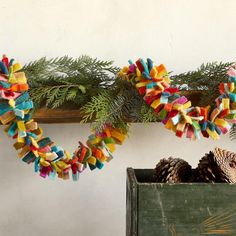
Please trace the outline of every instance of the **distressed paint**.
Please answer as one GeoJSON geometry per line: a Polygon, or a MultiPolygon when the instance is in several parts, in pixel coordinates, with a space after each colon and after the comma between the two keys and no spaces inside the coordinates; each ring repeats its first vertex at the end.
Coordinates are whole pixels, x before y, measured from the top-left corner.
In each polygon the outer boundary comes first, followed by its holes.
{"type": "Polygon", "coordinates": [[[182,184],[170,184],[154,183],[152,178],[153,170],[135,170],[128,167],[127,174],[127,227],[126,236],[190,236],[209,235],[236,235],[236,185],[224,184],[208,184],[204,183],[182,184]],[[132,187],[136,191],[132,191],[130,186],[132,187]]]}

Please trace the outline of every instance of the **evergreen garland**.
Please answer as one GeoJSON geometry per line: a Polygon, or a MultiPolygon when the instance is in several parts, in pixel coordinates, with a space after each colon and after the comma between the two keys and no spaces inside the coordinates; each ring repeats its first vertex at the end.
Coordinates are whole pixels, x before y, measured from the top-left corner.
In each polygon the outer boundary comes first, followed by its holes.
{"type": "Polygon", "coordinates": [[[180,90],[190,90],[199,91],[199,90],[203,91],[202,95],[199,99],[199,105],[202,106],[210,105],[214,105],[215,98],[219,97],[219,89],[218,89],[220,82],[228,82],[227,69],[234,64],[230,62],[222,63],[224,62],[215,62],[209,63],[203,64],[198,68],[194,71],[191,71],[177,75],[171,76],[172,81],[172,85],[176,85],[180,90]]]}
{"type": "Polygon", "coordinates": [[[33,100],[37,108],[38,107],[45,106],[51,108],[57,108],[62,106],[73,105],[77,107],[81,107],[90,100],[91,96],[99,94],[103,90],[109,88],[114,81],[114,76],[119,70],[119,68],[113,66],[111,61],[104,61],[92,58],[88,56],[82,56],[76,59],[66,56],[48,60],[45,57],[25,65],[23,69],[25,72],[31,88],[30,93],[33,100]]]}

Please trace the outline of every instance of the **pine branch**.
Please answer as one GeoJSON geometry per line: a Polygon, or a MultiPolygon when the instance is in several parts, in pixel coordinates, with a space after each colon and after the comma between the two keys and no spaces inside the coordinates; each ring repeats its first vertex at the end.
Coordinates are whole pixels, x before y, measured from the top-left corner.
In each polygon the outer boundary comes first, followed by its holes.
{"type": "Polygon", "coordinates": [[[91,97],[98,94],[103,90],[110,87],[114,81],[115,74],[119,71],[119,68],[113,66],[113,61],[104,61],[92,58],[88,56],[82,56],[76,59],[66,56],[60,58],[50,59],[43,58],[25,65],[23,69],[25,71],[30,87],[30,93],[36,107],[46,106],[50,108],[55,108],[65,106],[69,102],[76,107],[80,107],[90,101],[91,97]]]}
{"type": "Polygon", "coordinates": [[[216,97],[217,98],[220,94],[219,93],[219,89],[218,89],[220,82],[227,82],[228,80],[227,71],[229,67],[233,65],[234,64],[230,62],[222,63],[224,62],[216,63],[218,62],[214,62],[210,63],[202,64],[196,71],[192,71],[184,73],[182,73],[178,75],[171,76],[172,81],[172,85],[178,86],[177,87],[181,90],[203,90],[204,92],[201,98],[200,99],[199,105],[209,105],[209,104],[213,105],[216,97]]]}
{"type": "Polygon", "coordinates": [[[141,108],[140,115],[140,122],[144,123],[155,122],[160,122],[160,120],[152,108],[146,104],[144,103],[141,108]]]}

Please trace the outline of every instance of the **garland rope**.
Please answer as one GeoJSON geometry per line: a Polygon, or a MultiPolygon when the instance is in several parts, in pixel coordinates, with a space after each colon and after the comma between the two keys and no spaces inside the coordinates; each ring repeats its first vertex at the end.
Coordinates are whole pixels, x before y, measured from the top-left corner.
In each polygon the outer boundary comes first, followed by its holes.
{"type": "MultiPolygon", "coordinates": [[[[44,178],[48,176],[53,179],[57,176],[63,179],[68,179],[71,171],[73,180],[78,180],[80,174],[88,167],[92,170],[96,168],[102,169],[105,162],[109,162],[113,157],[112,153],[115,151],[115,144],[122,144],[128,134],[117,128],[107,124],[102,132],[95,132],[89,136],[85,146],[81,141],[78,147],[72,155],[67,151],[55,145],[53,141],[48,137],[43,137],[43,131],[33,119],[31,113],[33,108],[33,104],[28,92],[29,88],[26,77],[19,63],[14,63],[13,59],[9,60],[5,55],[3,58],[0,62],[0,120],[3,125],[6,125],[5,132],[16,141],[14,145],[15,149],[19,151],[18,157],[27,163],[34,163],[34,170],[40,174],[44,178]]],[[[220,134],[224,134],[228,132],[232,124],[236,122],[236,70],[232,68],[228,71],[229,79],[229,83],[221,83],[219,87],[221,95],[216,100],[216,108],[211,111],[210,106],[204,107],[192,107],[190,102],[186,97],[178,95],[178,89],[171,87],[167,71],[164,65],[154,66],[152,61],[148,58],[146,63],[143,59],[139,59],[135,64],[129,60],[129,66],[124,68],[119,72],[118,77],[126,80],[135,86],[140,94],[148,105],[152,107],[166,128],[175,132],[177,137],[182,137],[185,133],[187,138],[194,139],[200,139],[200,132],[204,137],[218,139],[220,134]]]]}
{"type": "Polygon", "coordinates": [[[125,140],[125,135],[118,129],[107,125],[101,133],[96,133],[89,136],[87,142],[86,141],[87,146],[80,142],[78,147],[72,155],[67,151],[55,145],[51,139],[43,136],[43,131],[33,119],[30,112],[33,108],[33,103],[29,96],[28,90],[29,88],[24,72],[21,71],[21,65],[17,63],[14,64],[14,59],[9,60],[5,55],[0,63],[0,120],[3,125],[6,125],[5,132],[16,141],[14,146],[19,152],[17,156],[27,163],[34,163],[35,172],[39,172],[42,177],[49,177],[54,179],[56,175],[60,178],[65,179],[69,179],[70,169],[72,173],[72,177],[74,181],[78,180],[80,173],[84,171],[88,166],[92,170],[96,168],[102,169],[104,165],[104,162],[108,162],[113,158],[112,153],[115,149],[115,144],[120,144],[125,140]]]}
{"type": "Polygon", "coordinates": [[[200,139],[200,134],[207,138],[210,136],[213,140],[218,139],[220,134],[226,134],[234,123],[236,123],[236,90],[235,86],[236,82],[236,71],[233,67],[228,70],[229,82],[220,84],[219,89],[221,95],[215,100],[217,106],[211,111],[211,106],[203,107],[192,107],[191,102],[184,96],[178,95],[178,89],[170,87],[170,80],[168,76],[168,73],[164,65],[154,66],[152,60],[148,59],[146,63],[143,59],[139,59],[135,64],[131,61],[129,61],[129,66],[125,67],[120,71],[119,76],[134,85],[139,93],[148,105],[152,107],[162,123],[164,124],[166,128],[175,132],[176,136],[181,137],[185,134],[187,138],[194,139],[200,139]]]}

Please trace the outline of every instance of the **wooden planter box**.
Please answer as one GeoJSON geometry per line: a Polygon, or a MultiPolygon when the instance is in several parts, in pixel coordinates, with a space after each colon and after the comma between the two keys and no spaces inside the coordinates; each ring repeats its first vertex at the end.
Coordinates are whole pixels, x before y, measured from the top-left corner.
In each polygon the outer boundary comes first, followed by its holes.
{"type": "Polygon", "coordinates": [[[188,236],[211,235],[236,235],[236,185],[224,184],[208,184],[204,183],[200,184],[195,183],[191,184],[172,184],[154,183],[153,178],[153,170],[145,169],[137,169],[127,168],[127,205],[126,222],[127,226],[126,231],[126,236],[188,236]]]}

